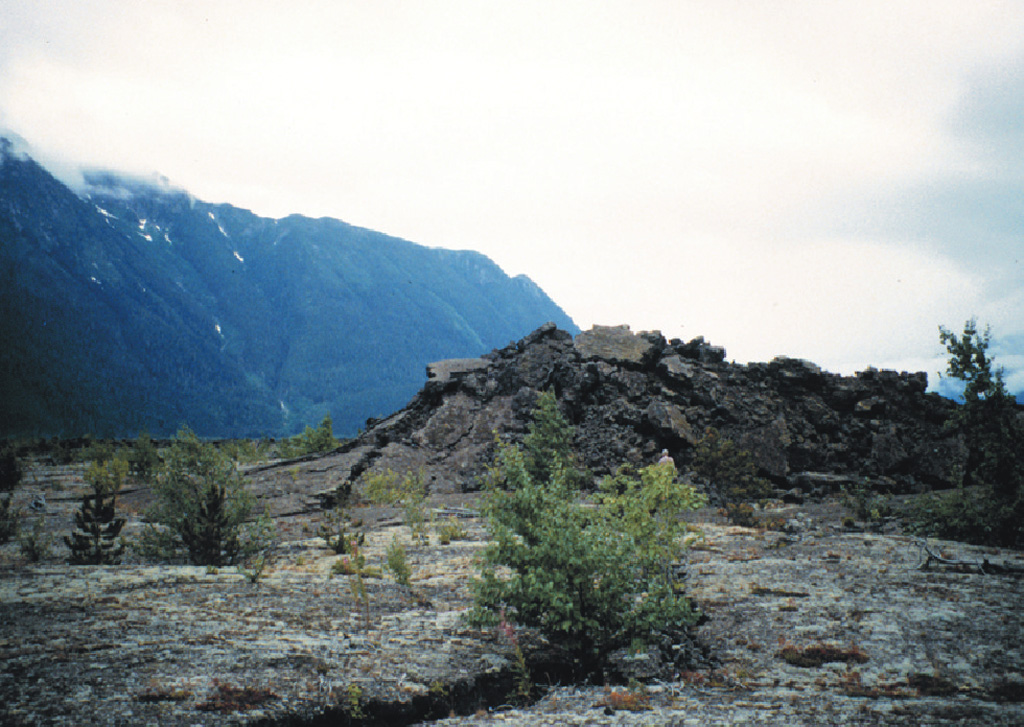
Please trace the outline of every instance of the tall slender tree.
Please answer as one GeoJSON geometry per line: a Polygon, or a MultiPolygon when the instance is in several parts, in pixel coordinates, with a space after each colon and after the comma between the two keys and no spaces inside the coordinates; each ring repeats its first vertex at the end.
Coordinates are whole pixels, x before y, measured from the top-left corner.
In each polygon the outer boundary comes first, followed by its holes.
{"type": "Polygon", "coordinates": [[[991,338],[990,328],[980,332],[974,318],[966,322],[961,336],[940,326],[940,339],[949,354],[947,375],[964,383],[962,401],[948,421],[948,426],[961,435],[966,451],[958,489],[944,496],[924,498],[917,503],[914,528],[926,534],[972,542],[1013,546],[1024,545],[1024,414],[1006,389],[1001,368],[996,367],[988,354],[991,338]]]}
{"type": "Polygon", "coordinates": [[[964,382],[963,400],[950,421],[950,425],[962,433],[968,451],[963,471],[964,486],[983,485],[992,487],[996,495],[1004,499],[1019,496],[1018,489],[1024,476],[1024,431],[1016,403],[1005,387],[1002,367],[996,367],[988,354],[991,338],[991,328],[979,332],[976,320],[972,318],[965,323],[963,334],[959,336],[944,327],[940,327],[940,339],[949,354],[947,375],[964,382]]]}

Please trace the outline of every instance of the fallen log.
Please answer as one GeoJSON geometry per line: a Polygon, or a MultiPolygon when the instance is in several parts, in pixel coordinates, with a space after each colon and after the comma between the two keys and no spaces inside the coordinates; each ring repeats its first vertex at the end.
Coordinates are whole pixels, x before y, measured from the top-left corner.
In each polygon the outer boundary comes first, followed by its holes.
{"type": "Polygon", "coordinates": [[[982,574],[1001,574],[1024,575],[1024,568],[1017,567],[1005,564],[991,563],[987,558],[980,561],[950,558],[934,552],[929,546],[926,539],[917,537],[916,542],[927,556],[919,567],[920,570],[928,570],[933,562],[943,566],[947,566],[958,569],[969,568],[975,568],[982,574]]]}

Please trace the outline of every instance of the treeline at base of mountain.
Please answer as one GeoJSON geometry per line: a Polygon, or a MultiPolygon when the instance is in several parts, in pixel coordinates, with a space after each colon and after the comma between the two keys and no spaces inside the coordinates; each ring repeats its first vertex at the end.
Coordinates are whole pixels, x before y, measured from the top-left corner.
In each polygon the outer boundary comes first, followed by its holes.
{"type": "MultiPolygon", "coordinates": [[[[876,488],[866,476],[843,485],[843,498],[852,515],[843,523],[855,528],[900,519],[911,533],[1008,547],[1024,547],[1024,412],[1006,390],[1002,371],[987,354],[992,336],[972,319],[966,322],[962,335],[940,327],[940,337],[949,354],[947,374],[965,385],[960,406],[948,405],[944,430],[961,444],[947,492],[923,495],[897,505],[884,490],[876,488]]],[[[9,494],[1,500],[3,520],[13,522],[10,493],[21,479],[21,462],[27,459],[57,463],[90,462],[99,467],[112,467],[145,482],[166,465],[164,452],[173,451],[184,441],[197,448],[201,441],[185,426],[172,441],[156,443],[144,432],[133,441],[36,439],[9,440],[0,445],[0,490],[9,494]]],[[[710,426],[694,444],[684,469],[722,508],[732,522],[749,527],[773,527],[778,524],[757,514],[757,507],[783,495],[763,476],[750,452],[710,426]]],[[[330,454],[346,444],[334,436],[332,419],[327,415],[316,428],[309,426],[300,434],[280,441],[241,439],[202,444],[217,449],[221,458],[238,464],[330,454]]],[[[564,457],[580,443],[563,417],[553,388],[539,395],[539,408],[523,442],[536,480],[546,480],[550,470],[565,470],[564,457]],[[540,436],[558,443],[560,455],[532,452],[530,442],[540,436]]],[[[595,480],[588,468],[579,468],[574,487],[591,488],[595,480]]],[[[495,429],[498,455],[505,447],[495,429]]]]}

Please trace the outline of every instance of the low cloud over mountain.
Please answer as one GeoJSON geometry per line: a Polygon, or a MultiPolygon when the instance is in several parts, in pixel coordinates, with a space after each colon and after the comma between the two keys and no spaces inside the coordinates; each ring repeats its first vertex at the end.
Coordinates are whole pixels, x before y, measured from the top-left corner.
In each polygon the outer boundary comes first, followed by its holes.
{"type": "Polygon", "coordinates": [[[328,218],[263,219],[243,209],[199,201],[160,178],[134,179],[98,172],[84,174],[86,186],[76,194],[5,139],[0,162],[0,329],[5,345],[0,361],[1,434],[131,434],[142,429],[162,435],[187,422],[201,434],[221,436],[289,434],[331,413],[338,434],[353,434],[369,417],[387,414],[403,406],[424,382],[426,363],[448,357],[474,356],[519,338],[548,320],[575,331],[574,322],[526,276],[511,277],[480,253],[429,248],[328,218]]]}

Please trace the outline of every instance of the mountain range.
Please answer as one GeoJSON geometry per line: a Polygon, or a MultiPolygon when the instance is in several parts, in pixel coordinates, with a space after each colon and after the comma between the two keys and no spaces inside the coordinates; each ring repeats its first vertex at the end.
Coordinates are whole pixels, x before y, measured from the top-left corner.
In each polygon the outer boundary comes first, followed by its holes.
{"type": "Polygon", "coordinates": [[[205,203],[157,178],[140,180],[105,171],[85,172],[83,188],[72,190],[8,140],[0,141],[0,436],[129,436],[143,430],[160,437],[186,423],[203,437],[287,436],[331,414],[337,435],[352,435],[371,417],[384,416],[404,406],[425,381],[425,364],[444,358],[472,357],[517,340],[547,321],[575,334],[575,323],[529,277],[509,277],[493,261],[476,252],[431,248],[329,218],[265,218],[231,205],[205,203]]]}

